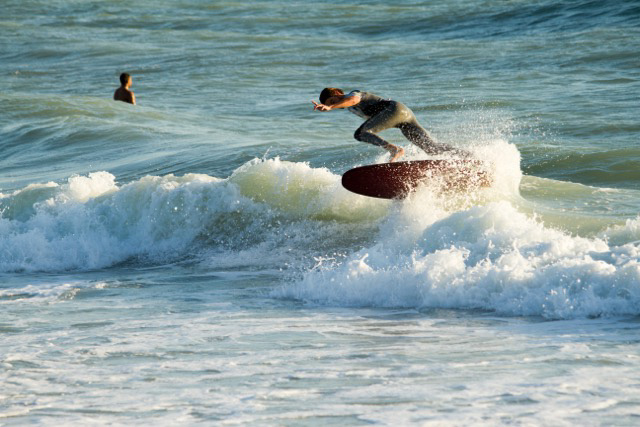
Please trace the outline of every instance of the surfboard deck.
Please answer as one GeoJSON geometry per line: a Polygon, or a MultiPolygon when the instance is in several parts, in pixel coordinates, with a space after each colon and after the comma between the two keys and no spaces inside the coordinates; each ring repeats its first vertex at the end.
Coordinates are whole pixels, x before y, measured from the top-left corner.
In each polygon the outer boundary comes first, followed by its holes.
{"type": "Polygon", "coordinates": [[[436,160],[403,161],[362,166],[346,171],[342,177],[342,186],[352,192],[365,196],[388,199],[404,199],[421,184],[435,179],[446,190],[466,190],[490,186],[492,181],[484,163],[478,160],[436,160]]]}

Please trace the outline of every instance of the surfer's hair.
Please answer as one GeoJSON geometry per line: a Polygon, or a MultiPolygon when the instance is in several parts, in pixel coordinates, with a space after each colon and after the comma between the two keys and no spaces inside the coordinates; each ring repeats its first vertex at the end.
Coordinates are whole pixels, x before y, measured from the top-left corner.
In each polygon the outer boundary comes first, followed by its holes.
{"type": "Polygon", "coordinates": [[[319,98],[320,102],[323,104],[325,103],[327,99],[333,96],[339,96],[344,95],[344,91],[342,89],[336,88],[324,88],[321,92],[319,98]]]}
{"type": "Polygon", "coordinates": [[[121,83],[123,86],[126,85],[130,78],[130,75],[127,73],[122,73],[119,78],[121,83]]]}

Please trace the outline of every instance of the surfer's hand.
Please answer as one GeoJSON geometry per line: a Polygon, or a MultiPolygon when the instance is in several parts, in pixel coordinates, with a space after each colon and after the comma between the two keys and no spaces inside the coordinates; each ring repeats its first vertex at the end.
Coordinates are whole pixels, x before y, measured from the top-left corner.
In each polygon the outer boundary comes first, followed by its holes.
{"type": "Polygon", "coordinates": [[[314,104],[314,110],[325,111],[330,111],[331,109],[331,107],[324,104],[320,104],[312,100],[311,102],[314,104]]]}

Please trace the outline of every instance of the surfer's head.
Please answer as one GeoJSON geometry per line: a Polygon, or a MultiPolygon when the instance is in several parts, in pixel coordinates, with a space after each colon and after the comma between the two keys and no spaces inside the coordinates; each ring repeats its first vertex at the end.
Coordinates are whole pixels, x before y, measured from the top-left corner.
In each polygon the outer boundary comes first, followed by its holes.
{"type": "Polygon", "coordinates": [[[320,94],[319,99],[322,104],[328,105],[332,105],[336,100],[331,98],[344,96],[344,90],[337,88],[324,88],[320,94]]]}
{"type": "Polygon", "coordinates": [[[126,86],[131,84],[131,76],[127,73],[122,73],[120,76],[120,81],[122,86],[126,87],[126,86]]]}

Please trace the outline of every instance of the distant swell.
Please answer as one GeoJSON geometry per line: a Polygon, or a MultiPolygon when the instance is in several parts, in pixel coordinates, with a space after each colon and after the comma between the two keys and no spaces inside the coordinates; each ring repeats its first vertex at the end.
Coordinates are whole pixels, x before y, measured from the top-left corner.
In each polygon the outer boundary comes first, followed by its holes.
{"type": "Polygon", "coordinates": [[[446,13],[440,14],[437,6],[432,9],[426,8],[428,12],[415,16],[411,19],[404,18],[395,20],[373,21],[352,29],[351,32],[368,36],[380,36],[415,35],[437,39],[456,37],[471,38],[508,37],[554,32],[563,32],[591,30],[601,26],[624,26],[633,27],[640,24],[640,8],[635,1],[630,0],[614,2],[586,0],[587,1],[559,2],[512,3],[508,2],[488,8],[484,3],[466,3],[464,9],[446,9],[446,13]]]}

